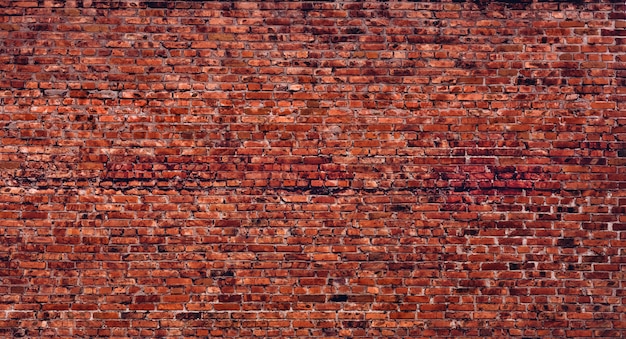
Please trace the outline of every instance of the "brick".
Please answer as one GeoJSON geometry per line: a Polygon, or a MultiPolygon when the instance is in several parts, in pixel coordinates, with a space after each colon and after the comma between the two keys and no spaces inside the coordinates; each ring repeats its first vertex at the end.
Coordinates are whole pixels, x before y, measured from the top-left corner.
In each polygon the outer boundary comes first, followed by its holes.
{"type": "Polygon", "coordinates": [[[614,1],[447,1],[349,2],[55,1],[4,0],[0,6],[0,37],[0,262],[0,337],[187,337],[296,337],[475,338],[498,337],[625,337],[626,327],[622,324],[626,217],[624,85],[624,5],[614,1]]]}

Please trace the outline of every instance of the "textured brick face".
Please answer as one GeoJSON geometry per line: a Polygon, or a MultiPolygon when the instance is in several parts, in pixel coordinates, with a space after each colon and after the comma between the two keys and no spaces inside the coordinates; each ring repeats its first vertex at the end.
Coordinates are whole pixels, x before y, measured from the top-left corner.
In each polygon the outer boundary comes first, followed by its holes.
{"type": "Polygon", "coordinates": [[[0,337],[56,338],[141,337],[196,338],[216,337],[367,338],[522,337],[527,338],[626,337],[626,6],[621,1],[292,2],[114,1],[0,1],[0,337]]]}

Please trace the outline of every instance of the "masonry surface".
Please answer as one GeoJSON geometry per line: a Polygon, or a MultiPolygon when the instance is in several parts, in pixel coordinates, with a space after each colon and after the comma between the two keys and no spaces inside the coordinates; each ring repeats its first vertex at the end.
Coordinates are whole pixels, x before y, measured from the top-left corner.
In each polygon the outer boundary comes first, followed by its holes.
{"type": "Polygon", "coordinates": [[[623,1],[507,1],[325,2],[0,0],[0,338],[264,338],[564,338],[626,337],[626,9],[623,1]]]}

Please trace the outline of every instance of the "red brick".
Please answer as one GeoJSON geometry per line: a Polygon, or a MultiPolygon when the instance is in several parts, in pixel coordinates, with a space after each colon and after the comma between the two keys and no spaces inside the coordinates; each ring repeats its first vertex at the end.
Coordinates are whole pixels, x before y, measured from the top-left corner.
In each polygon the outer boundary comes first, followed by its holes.
{"type": "Polygon", "coordinates": [[[0,6],[2,47],[0,57],[0,337],[241,337],[374,337],[397,338],[420,337],[625,337],[626,327],[622,324],[625,251],[626,123],[624,116],[624,5],[613,1],[284,2],[120,1],[5,1],[0,6]]]}

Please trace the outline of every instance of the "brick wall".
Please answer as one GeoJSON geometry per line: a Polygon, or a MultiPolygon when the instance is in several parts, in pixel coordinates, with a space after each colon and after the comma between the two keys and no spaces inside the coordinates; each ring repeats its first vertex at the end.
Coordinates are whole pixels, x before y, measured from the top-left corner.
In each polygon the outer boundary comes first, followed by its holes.
{"type": "Polygon", "coordinates": [[[34,0],[0,2],[0,336],[37,338],[156,337],[425,338],[461,337],[588,338],[626,337],[626,8],[623,1],[558,1],[306,2],[34,0]]]}

